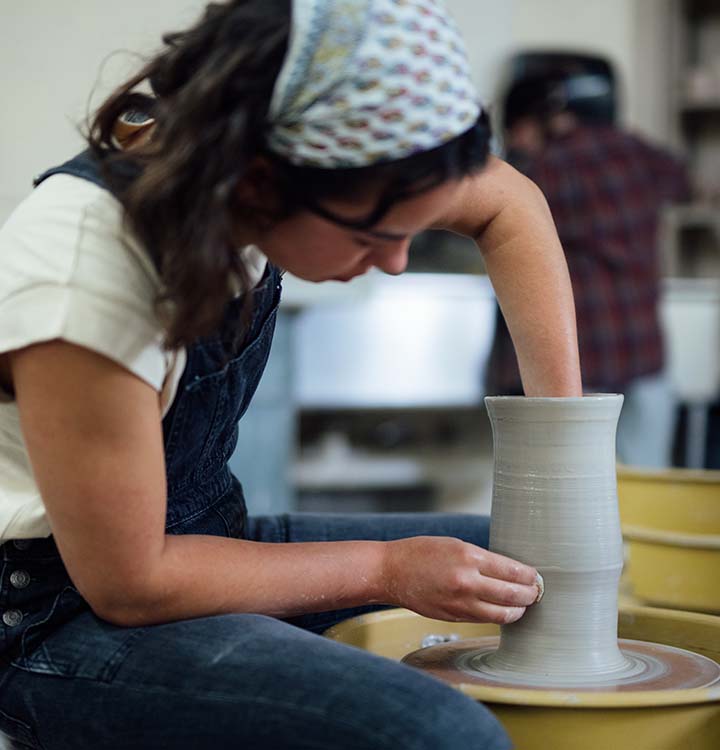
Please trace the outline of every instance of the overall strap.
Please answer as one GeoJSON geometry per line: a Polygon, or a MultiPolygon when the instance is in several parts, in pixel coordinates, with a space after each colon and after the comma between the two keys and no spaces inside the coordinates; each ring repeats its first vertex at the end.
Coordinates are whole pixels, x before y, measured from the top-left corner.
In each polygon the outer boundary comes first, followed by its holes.
{"type": "Polygon", "coordinates": [[[108,186],[102,175],[101,165],[95,155],[88,149],[62,164],[46,171],[34,178],[33,183],[34,188],[38,186],[49,177],[56,174],[67,174],[87,180],[104,189],[108,189],[108,186]]]}

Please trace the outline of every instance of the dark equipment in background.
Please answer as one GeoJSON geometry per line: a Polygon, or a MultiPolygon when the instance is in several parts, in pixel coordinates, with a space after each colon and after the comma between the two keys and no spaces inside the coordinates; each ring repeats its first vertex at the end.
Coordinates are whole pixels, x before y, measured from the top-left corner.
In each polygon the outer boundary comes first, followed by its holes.
{"type": "Polygon", "coordinates": [[[506,129],[516,117],[518,112],[527,111],[527,100],[544,101],[550,114],[554,111],[570,110],[587,123],[611,125],[617,121],[619,93],[617,77],[611,63],[603,57],[569,52],[528,51],[515,54],[509,61],[505,89],[515,93],[504,102],[503,123],[506,129]]]}

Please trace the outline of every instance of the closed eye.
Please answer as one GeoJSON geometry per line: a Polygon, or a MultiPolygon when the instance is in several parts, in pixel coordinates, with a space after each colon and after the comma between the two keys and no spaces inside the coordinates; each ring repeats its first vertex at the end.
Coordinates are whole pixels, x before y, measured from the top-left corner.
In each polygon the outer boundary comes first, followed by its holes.
{"type": "Polygon", "coordinates": [[[354,244],[362,248],[368,249],[375,246],[375,242],[365,237],[359,236],[354,236],[353,239],[354,244]]]}

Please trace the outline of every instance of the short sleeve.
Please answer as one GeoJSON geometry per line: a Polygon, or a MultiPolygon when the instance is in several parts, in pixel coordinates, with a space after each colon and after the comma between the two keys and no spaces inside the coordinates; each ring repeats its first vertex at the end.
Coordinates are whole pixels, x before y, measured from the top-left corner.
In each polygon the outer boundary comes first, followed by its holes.
{"type": "Polygon", "coordinates": [[[166,377],[168,358],[163,346],[164,330],[156,315],[154,305],[160,282],[151,261],[124,224],[122,206],[109,192],[85,180],[67,175],[56,175],[47,179],[16,209],[0,232],[0,353],[59,338],[84,347],[114,360],[161,392],[166,377]]]}

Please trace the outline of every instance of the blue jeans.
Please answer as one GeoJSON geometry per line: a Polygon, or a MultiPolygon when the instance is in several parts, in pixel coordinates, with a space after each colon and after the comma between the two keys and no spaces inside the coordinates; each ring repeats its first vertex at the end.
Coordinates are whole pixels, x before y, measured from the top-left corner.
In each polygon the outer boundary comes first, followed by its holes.
{"type": "MultiPolygon", "coordinates": [[[[220,615],[138,628],[121,628],[108,624],[86,609],[70,614],[21,657],[0,666],[0,727],[21,747],[49,750],[141,750],[217,748],[258,750],[309,749],[376,750],[405,748],[435,750],[503,750],[511,745],[501,726],[486,708],[425,673],[382,657],[323,638],[319,632],[336,622],[372,607],[296,617],[291,622],[254,614],[220,615]]],[[[479,516],[428,514],[365,515],[301,515],[249,518],[246,538],[276,543],[354,539],[389,539],[419,535],[449,535],[487,547],[488,519],[479,516]]],[[[32,578],[49,573],[49,558],[45,546],[35,542],[25,551],[5,545],[1,582],[5,594],[10,573],[22,566],[32,578]]]]}
{"type": "Polygon", "coordinates": [[[662,469],[672,465],[672,447],[676,424],[677,397],[674,393],[668,376],[662,373],[640,377],[628,384],[624,391],[624,401],[617,428],[617,449],[619,459],[627,465],[662,469]]]}

